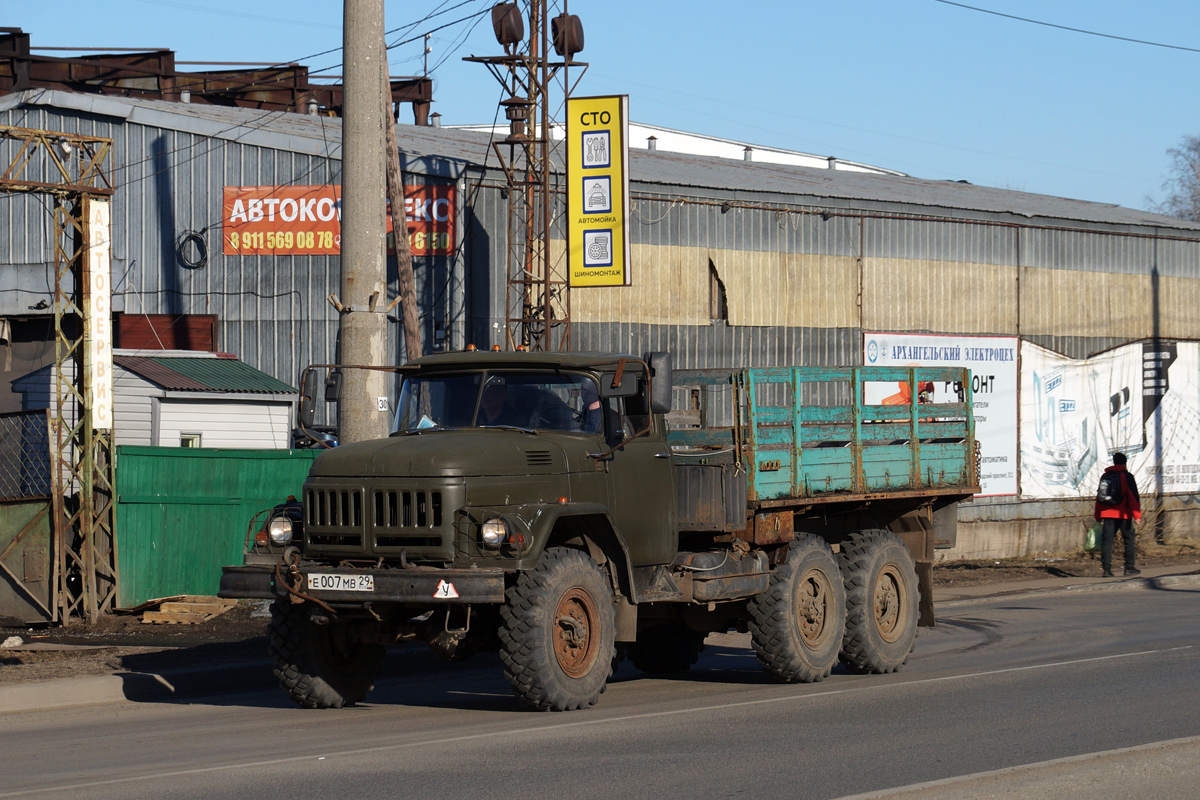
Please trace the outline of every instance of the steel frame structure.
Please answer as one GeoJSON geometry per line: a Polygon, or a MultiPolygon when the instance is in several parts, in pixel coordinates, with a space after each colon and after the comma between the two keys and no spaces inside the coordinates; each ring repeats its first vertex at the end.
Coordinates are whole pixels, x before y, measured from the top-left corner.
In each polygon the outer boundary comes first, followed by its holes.
{"type": "MultiPolygon", "coordinates": [[[[551,248],[552,232],[563,216],[553,214],[554,196],[559,193],[552,167],[550,89],[558,75],[562,74],[564,102],[570,94],[569,67],[581,67],[585,72],[587,64],[570,59],[551,61],[550,21],[547,0],[525,0],[530,32],[523,51],[490,57],[469,57],[465,60],[485,65],[509,95],[502,103],[511,126],[509,136],[491,144],[508,182],[506,326],[506,344],[509,349],[523,348],[536,351],[565,351],[570,349],[571,302],[565,246],[557,255],[551,248]]],[[[567,14],[567,2],[562,0],[562,14],[567,14]]],[[[565,243],[565,231],[559,230],[559,239],[565,243]]]]}
{"type": "Polygon", "coordinates": [[[90,622],[113,608],[118,584],[117,550],[114,523],[114,467],[112,429],[98,430],[92,424],[87,376],[90,366],[84,345],[90,284],[85,273],[88,238],[87,208],[90,203],[107,201],[113,192],[104,168],[113,148],[111,139],[0,125],[0,148],[13,152],[0,179],[0,193],[48,195],[53,199],[55,367],[55,408],[52,423],[52,507],[54,530],[54,583],[51,602],[58,623],[66,623],[76,616],[90,622]]]}

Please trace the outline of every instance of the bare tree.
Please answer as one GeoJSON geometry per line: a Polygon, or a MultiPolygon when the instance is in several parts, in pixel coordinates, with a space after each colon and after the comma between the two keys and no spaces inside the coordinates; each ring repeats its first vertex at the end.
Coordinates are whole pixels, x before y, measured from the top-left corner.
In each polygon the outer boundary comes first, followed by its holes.
{"type": "Polygon", "coordinates": [[[1200,136],[1185,136],[1179,146],[1170,148],[1166,151],[1171,160],[1170,174],[1161,186],[1167,197],[1161,202],[1154,205],[1153,210],[1166,215],[1193,221],[1200,221],[1200,136]]]}

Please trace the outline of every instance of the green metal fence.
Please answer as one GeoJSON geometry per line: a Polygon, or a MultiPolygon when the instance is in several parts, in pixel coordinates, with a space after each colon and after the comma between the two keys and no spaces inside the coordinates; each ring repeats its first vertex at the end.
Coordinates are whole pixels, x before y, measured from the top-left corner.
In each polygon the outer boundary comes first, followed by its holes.
{"type": "Polygon", "coordinates": [[[118,607],[128,608],[154,598],[183,594],[213,595],[218,590],[222,566],[241,563],[247,527],[255,514],[286,500],[289,495],[300,496],[302,485],[317,450],[251,450],[118,446],[116,457],[117,516],[116,520],[119,573],[118,607]]]}

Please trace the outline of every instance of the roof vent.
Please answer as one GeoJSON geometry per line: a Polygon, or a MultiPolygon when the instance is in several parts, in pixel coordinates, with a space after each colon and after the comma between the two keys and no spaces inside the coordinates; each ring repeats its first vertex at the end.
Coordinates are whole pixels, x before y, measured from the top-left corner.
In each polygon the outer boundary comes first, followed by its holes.
{"type": "Polygon", "coordinates": [[[827,159],[827,168],[831,170],[837,169],[838,158],[830,155],[827,159]]]}
{"type": "Polygon", "coordinates": [[[657,137],[650,135],[647,140],[647,149],[653,151],[657,149],[657,137]]]}
{"type": "Polygon", "coordinates": [[[752,161],[753,148],[749,146],[745,146],[743,153],[744,161],[752,161]]]}
{"type": "Polygon", "coordinates": [[[434,112],[430,118],[431,126],[437,128],[441,128],[441,119],[442,115],[438,112],[434,112]]]}

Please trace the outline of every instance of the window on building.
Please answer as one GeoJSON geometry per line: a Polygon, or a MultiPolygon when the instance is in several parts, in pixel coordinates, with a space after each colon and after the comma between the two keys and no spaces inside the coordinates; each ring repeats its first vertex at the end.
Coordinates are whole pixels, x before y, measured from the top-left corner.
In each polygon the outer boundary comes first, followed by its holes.
{"type": "Polygon", "coordinates": [[[710,290],[710,319],[714,321],[728,321],[728,316],[726,292],[725,286],[719,275],[714,263],[710,259],[709,264],[710,290]]]}
{"type": "Polygon", "coordinates": [[[201,441],[202,435],[199,433],[182,433],[180,439],[180,446],[183,447],[197,448],[201,447],[201,441]]]}

